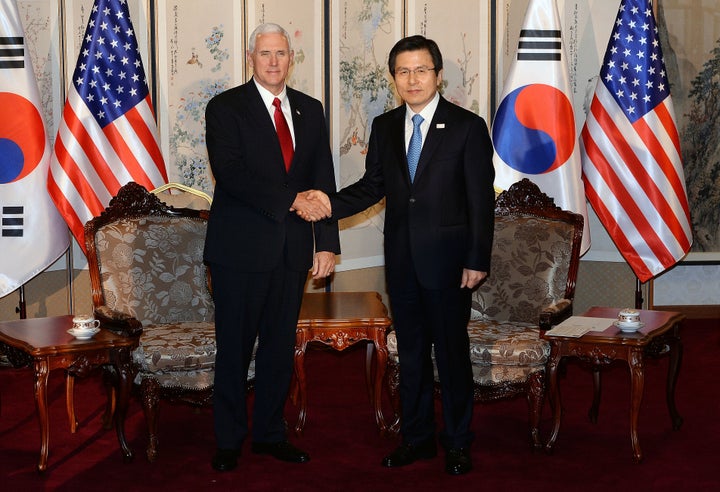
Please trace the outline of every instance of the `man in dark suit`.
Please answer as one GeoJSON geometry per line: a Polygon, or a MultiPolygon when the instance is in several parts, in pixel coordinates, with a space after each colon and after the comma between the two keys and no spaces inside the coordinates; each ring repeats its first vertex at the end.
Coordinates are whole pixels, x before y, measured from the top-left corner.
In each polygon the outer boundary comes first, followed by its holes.
{"type": "Polygon", "coordinates": [[[399,95],[405,104],[374,119],[366,159],[366,172],[359,181],[330,196],[329,204],[323,194],[315,192],[312,196],[330,206],[333,220],[350,216],[386,197],[384,237],[386,276],[399,353],[402,445],[382,460],[386,467],[405,466],[419,459],[433,458],[436,452],[431,349],[433,345],[440,380],[444,426],[439,439],[446,451],[445,471],[456,476],[472,469],[469,447],[473,438],[470,428],[473,405],[473,385],[467,329],[470,314],[471,290],[483,280],[489,271],[494,222],[493,151],[486,124],[482,118],[449,102],[437,93],[442,79],[442,56],[436,43],[421,36],[412,36],[398,41],[389,54],[389,68],[399,95]]]}
{"type": "Polygon", "coordinates": [[[204,257],[209,266],[215,304],[217,352],[214,391],[214,414],[217,451],[212,460],[213,469],[224,471],[235,468],[242,443],[248,432],[248,416],[246,404],[246,379],[256,336],[259,340],[256,356],[255,398],[252,419],[252,452],[291,462],[306,462],[310,457],[287,441],[283,410],[292,374],[296,326],[302,297],[309,269],[315,279],[326,277],[333,271],[339,247],[337,224],[326,223],[311,224],[299,218],[293,210],[308,216],[320,215],[318,204],[307,199],[302,190],[317,188],[327,192],[335,192],[334,171],[323,109],[320,102],[286,86],[285,82],[293,57],[288,33],[277,24],[263,24],[252,33],[249,41],[248,60],[253,69],[253,80],[215,96],[209,103],[206,112],[207,148],[216,185],[208,225],[204,257]]]}

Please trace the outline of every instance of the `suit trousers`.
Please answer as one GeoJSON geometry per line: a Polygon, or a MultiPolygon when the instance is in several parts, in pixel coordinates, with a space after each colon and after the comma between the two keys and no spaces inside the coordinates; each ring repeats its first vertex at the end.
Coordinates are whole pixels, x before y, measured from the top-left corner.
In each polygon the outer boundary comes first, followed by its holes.
{"type": "Polygon", "coordinates": [[[248,432],[247,389],[247,374],[256,337],[258,341],[255,363],[256,372],[252,418],[252,441],[269,443],[286,440],[286,428],[283,413],[292,375],[297,322],[307,273],[289,270],[283,265],[270,272],[244,272],[211,262],[210,268],[214,302],[217,350],[213,401],[214,423],[217,447],[221,449],[239,449],[248,432]]]}
{"type": "Polygon", "coordinates": [[[470,427],[473,410],[473,381],[467,329],[470,313],[471,289],[460,289],[460,277],[456,287],[440,289],[427,289],[420,285],[411,265],[404,265],[402,276],[388,275],[389,298],[392,307],[394,327],[396,331],[400,366],[400,384],[399,388],[402,418],[400,431],[405,444],[416,444],[434,438],[436,424],[434,413],[434,377],[432,355],[433,349],[439,377],[444,428],[440,431],[440,444],[447,449],[469,446],[473,439],[470,427]]]}

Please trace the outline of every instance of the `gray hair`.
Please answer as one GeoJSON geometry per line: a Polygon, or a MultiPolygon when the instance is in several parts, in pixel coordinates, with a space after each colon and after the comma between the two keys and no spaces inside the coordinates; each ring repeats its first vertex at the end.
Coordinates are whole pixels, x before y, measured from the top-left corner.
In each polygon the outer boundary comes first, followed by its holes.
{"type": "Polygon", "coordinates": [[[256,40],[257,36],[262,34],[271,33],[277,33],[281,34],[286,38],[288,45],[289,51],[292,51],[290,36],[288,32],[281,26],[277,24],[273,23],[265,23],[256,27],[250,35],[249,40],[248,50],[250,53],[254,52],[256,40]]]}

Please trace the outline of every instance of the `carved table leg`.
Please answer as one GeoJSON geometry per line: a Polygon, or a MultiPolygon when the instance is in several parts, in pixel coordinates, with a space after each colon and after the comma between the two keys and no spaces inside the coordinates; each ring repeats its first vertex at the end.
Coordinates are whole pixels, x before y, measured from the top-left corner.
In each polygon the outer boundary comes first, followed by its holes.
{"type": "Polygon", "coordinates": [[[34,366],[35,374],[35,397],[40,426],[41,436],[41,443],[40,456],[37,467],[39,473],[46,471],[47,466],[49,446],[49,426],[47,396],[47,384],[49,372],[49,360],[46,358],[35,360],[34,366]]]}
{"type": "Polygon", "coordinates": [[[384,434],[388,429],[382,410],[382,392],[384,379],[387,366],[388,351],[386,346],[385,333],[385,327],[373,329],[373,343],[376,353],[376,360],[375,375],[373,395],[373,402],[376,422],[381,434],[384,434]]]}
{"type": "Polygon", "coordinates": [[[70,428],[70,433],[75,433],[77,429],[78,423],[75,413],[74,408],[74,385],[75,379],[74,375],[67,373],[66,376],[66,406],[67,412],[70,428]]]}
{"type": "Polygon", "coordinates": [[[302,435],[306,419],[307,407],[307,398],[306,377],[304,367],[304,360],[307,343],[307,335],[305,330],[299,329],[296,335],[296,344],[294,366],[298,388],[299,412],[298,419],[295,428],[296,435],[302,435]]]}
{"type": "Polygon", "coordinates": [[[599,366],[592,366],[593,380],[593,400],[592,405],[588,413],[590,421],[594,424],[597,423],[599,412],[599,407],[601,399],[601,374],[599,366]]]}
{"type": "Polygon", "coordinates": [[[115,417],[115,413],[117,394],[116,388],[118,379],[115,373],[117,370],[113,365],[108,365],[103,368],[103,382],[106,390],[107,400],[105,410],[102,419],[102,423],[103,429],[108,430],[112,429],[115,417]]]}
{"type": "Polygon", "coordinates": [[[668,341],[670,348],[670,358],[668,371],[666,397],[669,411],[672,423],[673,430],[679,430],[683,422],[682,418],[678,412],[675,403],[675,388],[682,359],[683,348],[679,336],[679,325],[676,325],[673,332],[668,341]]]}
{"type": "Polygon", "coordinates": [[[642,349],[632,349],[629,359],[629,363],[631,375],[631,416],[630,421],[631,439],[633,451],[633,460],[638,463],[642,461],[642,453],[639,442],[638,433],[638,428],[639,412],[643,396],[644,380],[644,374],[643,353],[642,349]]]}
{"type": "Polygon", "coordinates": [[[562,410],[558,380],[558,366],[561,358],[560,353],[560,344],[563,342],[551,342],[551,353],[548,362],[547,371],[548,369],[548,394],[551,407],[553,414],[553,428],[550,436],[545,446],[546,452],[551,453],[558,436],[561,422],[562,410]]]}

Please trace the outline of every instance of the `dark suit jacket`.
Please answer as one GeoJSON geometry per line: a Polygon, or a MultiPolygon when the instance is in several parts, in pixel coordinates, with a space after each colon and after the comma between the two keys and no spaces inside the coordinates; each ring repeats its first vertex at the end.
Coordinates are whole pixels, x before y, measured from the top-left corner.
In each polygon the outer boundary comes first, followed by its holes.
{"type": "Polygon", "coordinates": [[[291,106],[296,145],[290,171],[286,173],[278,139],[270,116],[252,79],[247,83],[219,94],[210,101],[206,110],[207,148],[216,184],[208,227],[204,256],[206,261],[225,265],[247,272],[271,271],[283,260],[291,270],[308,270],[312,264],[314,245],[316,251],[340,252],[337,224],[328,222],[311,225],[289,211],[297,192],[319,188],[327,193],[336,191],[332,159],[323,108],[319,101],[288,87],[287,94],[291,106]]]}
{"type": "Polygon", "coordinates": [[[494,169],[492,163],[492,146],[485,121],[473,113],[449,102],[441,97],[424,143],[414,182],[410,182],[407,164],[404,133],[406,105],[379,116],[373,121],[364,175],[358,182],[345,188],[331,197],[333,217],[338,219],[358,213],[386,196],[386,210],[384,231],[386,268],[389,281],[405,273],[411,261],[422,287],[433,289],[459,286],[463,268],[489,272],[494,223],[494,169]]]}

